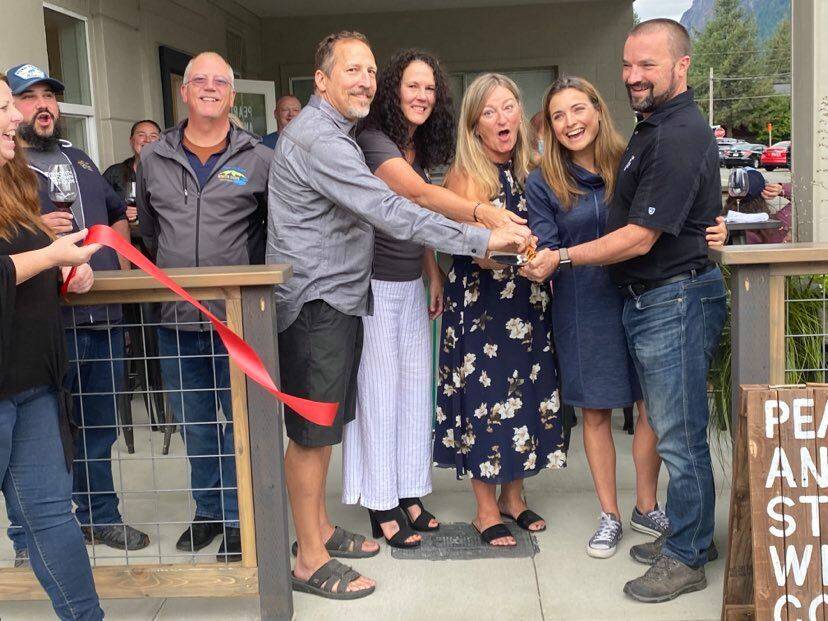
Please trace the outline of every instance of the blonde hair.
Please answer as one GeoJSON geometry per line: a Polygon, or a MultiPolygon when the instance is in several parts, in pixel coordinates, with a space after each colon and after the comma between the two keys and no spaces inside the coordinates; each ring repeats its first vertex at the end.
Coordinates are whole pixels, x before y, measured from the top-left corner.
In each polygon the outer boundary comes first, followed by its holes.
{"type": "Polygon", "coordinates": [[[594,156],[597,173],[603,178],[605,202],[609,201],[614,190],[618,166],[625,148],[624,141],[615,128],[611,117],[607,112],[606,103],[593,85],[583,78],[567,76],[558,79],[550,85],[543,98],[543,116],[541,133],[544,143],[544,148],[539,165],[545,180],[557,197],[563,208],[567,210],[572,206],[574,197],[586,194],[578,186],[568,165],[571,160],[571,154],[557,139],[553,128],[549,108],[551,100],[556,94],[568,89],[573,89],[585,94],[599,115],[599,128],[594,143],[595,152],[594,156]]]}
{"type": "Polygon", "coordinates": [[[456,154],[453,169],[471,179],[476,187],[488,198],[497,196],[501,190],[497,167],[492,163],[487,155],[482,142],[476,133],[477,123],[484,109],[486,101],[497,86],[501,86],[511,92],[520,107],[520,122],[517,129],[517,139],[512,152],[512,168],[515,181],[522,187],[528,174],[532,159],[530,134],[523,110],[522,96],[515,82],[502,74],[486,73],[475,79],[468,88],[462,100],[457,140],[456,154]]]}

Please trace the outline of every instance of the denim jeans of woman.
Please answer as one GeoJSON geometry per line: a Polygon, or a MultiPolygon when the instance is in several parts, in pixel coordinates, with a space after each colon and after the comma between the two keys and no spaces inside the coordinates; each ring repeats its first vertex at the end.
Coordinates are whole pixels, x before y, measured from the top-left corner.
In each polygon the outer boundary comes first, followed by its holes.
{"type": "Polygon", "coordinates": [[[56,390],[43,386],[24,391],[0,401],[0,472],[3,493],[9,513],[20,517],[27,541],[32,569],[48,595],[59,618],[63,620],[98,620],[103,618],[82,533],[72,512],[71,501],[73,478],[66,466],[59,430],[59,410],[56,390]]]}
{"type": "Polygon", "coordinates": [[[707,433],[709,414],[707,392],[707,371],[718,344],[727,314],[726,294],[720,269],[716,268],[706,273],[647,291],[626,301],[622,317],[628,342],[642,386],[650,423],[658,439],[657,450],[669,472],[666,512],[671,524],[671,532],[664,544],[663,553],[693,567],[704,566],[713,535],[715,491],[707,433]]]}

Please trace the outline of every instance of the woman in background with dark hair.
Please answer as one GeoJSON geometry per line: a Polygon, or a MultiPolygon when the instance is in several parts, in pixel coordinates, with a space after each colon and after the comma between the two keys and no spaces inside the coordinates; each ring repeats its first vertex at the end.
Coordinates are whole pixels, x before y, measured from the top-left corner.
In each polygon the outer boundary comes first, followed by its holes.
{"type": "MultiPolygon", "coordinates": [[[[343,503],[360,504],[369,510],[375,538],[383,535],[390,546],[405,547],[420,546],[421,538],[415,531],[437,530],[439,523],[423,506],[419,498],[431,492],[431,436],[432,422],[431,383],[423,379],[432,376],[428,321],[442,314],[442,276],[432,251],[412,242],[398,241],[376,232],[372,285],[374,299],[374,315],[364,318],[364,344],[358,379],[358,415],[344,430],[343,503]],[[423,289],[423,274],[428,279],[428,308],[423,289]]],[[[418,50],[406,50],[395,55],[379,76],[376,95],[364,128],[356,137],[370,169],[395,192],[459,222],[478,222],[492,228],[508,221],[526,223],[523,219],[490,204],[466,199],[430,182],[427,169],[447,164],[454,152],[454,120],[448,82],[436,57],[418,50]]]]}
{"type": "MultiPolygon", "coordinates": [[[[0,73],[0,482],[8,513],[19,516],[28,539],[31,567],[50,599],[57,616],[63,620],[97,620],[103,618],[81,529],[72,512],[72,438],[68,430],[67,397],[60,391],[66,365],[65,342],[59,304],[60,266],[80,265],[68,288],[72,293],[83,293],[92,286],[93,274],[86,262],[101,247],[95,243],[81,249],[74,245],[85,238],[85,230],[54,240],[51,232],[41,219],[37,180],[20,153],[16,155],[15,131],[22,119],[4,77],[0,73]]],[[[69,268],[62,267],[64,277],[69,268]]]]}

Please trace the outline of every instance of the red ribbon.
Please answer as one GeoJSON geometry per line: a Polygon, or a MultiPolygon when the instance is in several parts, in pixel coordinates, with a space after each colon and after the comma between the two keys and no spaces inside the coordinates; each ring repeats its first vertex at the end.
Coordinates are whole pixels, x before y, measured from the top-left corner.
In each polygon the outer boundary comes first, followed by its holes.
{"type": "MultiPolygon", "coordinates": [[[[195,307],[208,317],[224,344],[230,357],[246,375],[306,419],[319,425],[332,426],[339,404],[314,401],[289,395],[279,391],[257,353],[240,337],[230,329],[161,270],[111,228],[103,225],[95,225],[89,228],[89,232],[82,245],[98,243],[111,248],[195,307]]],[[[61,294],[65,295],[69,284],[76,271],[74,266],[61,287],[61,294]]]]}

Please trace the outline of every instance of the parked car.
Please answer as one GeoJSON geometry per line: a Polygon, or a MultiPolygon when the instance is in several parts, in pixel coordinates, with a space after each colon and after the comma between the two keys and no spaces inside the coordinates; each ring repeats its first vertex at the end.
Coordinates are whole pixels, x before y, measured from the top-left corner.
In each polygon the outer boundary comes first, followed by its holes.
{"type": "Polygon", "coordinates": [[[789,167],[789,150],[791,143],[790,141],[780,141],[769,147],[765,148],[761,156],[761,165],[769,172],[779,167],[789,167]]]}
{"type": "Polygon", "coordinates": [[[724,156],[723,154],[724,150],[741,141],[733,138],[716,138],[717,142],[719,154],[720,166],[724,165],[722,161],[724,156]]]}
{"type": "Polygon", "coordinates": [[[761,156],[765,148],[763,145],[744,142],[737,142],[737,143],[727,146],[720,152],[720,163],[728,168],[743,166],[750,166],[755,168],[759,168],[761,156]]]}

